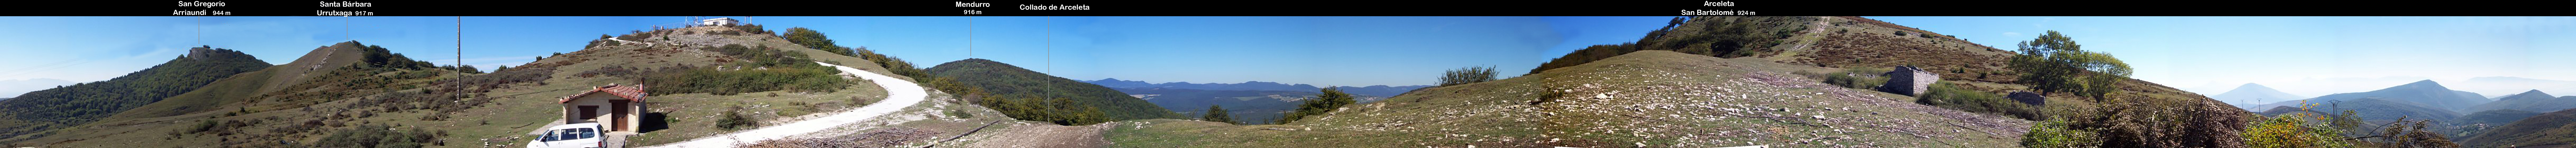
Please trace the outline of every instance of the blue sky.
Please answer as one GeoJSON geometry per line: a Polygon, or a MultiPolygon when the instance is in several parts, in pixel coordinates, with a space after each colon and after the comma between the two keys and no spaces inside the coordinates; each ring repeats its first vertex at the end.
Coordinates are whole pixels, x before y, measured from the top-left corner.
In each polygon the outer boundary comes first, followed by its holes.
{"type": "MultiPolygon", "coordinates": [[[[1497,66],[1507,77],[1521,74],[1537,64],[1584,46],[1632,42],[1672,17],[971,17],[756,17],[748,20],[778,30],[801,26],[822,31],[844,46],[863,46],[902,58],[924,67],[967,58],[991,59],[1078,80],[1110,78],[1156,82],[1230,83],[1256,81],[1346,86],[1431,84],[1441,70],[1470,66],[1497,66]]],[[[2449,82],[2473,77],[2503,76],[2576,81],[2576,66],[2555,63],[2576,63],[2576,30],[2571,17],[1869,17],[1946,34],[2005,49],[2051,29],[2066,33],[2091,50],[2113,53],[2137,68],[2137,78],[2194,91],[2225,90],[2244,83],[2261,83],[2295,94],[2312,96],[2374,89],[2425,79],[2449,82]]],[[[246,51],[274,64],[287,62],[316,47],[354,39],[445,65],[457,60],[457,17],[5,17],[30,23],[0,24],[0,56],[0,79],[8,84],[99,81],[139,70],[183,54],[186,47],[205,45],[246,51]]],[[[667,17],[464,17],[463,63],[484,67],[521,64],[550,53],[575,51],[601,34],[620,34],[684,20],[667,17]]]]}

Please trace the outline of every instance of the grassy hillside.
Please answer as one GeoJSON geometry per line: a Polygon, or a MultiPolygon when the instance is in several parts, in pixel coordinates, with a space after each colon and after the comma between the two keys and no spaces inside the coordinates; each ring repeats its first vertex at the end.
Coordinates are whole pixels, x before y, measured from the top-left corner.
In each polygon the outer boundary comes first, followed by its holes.
{"type": "MultiPolygon", "coordinates": [[[[305,127],[289,127],[272,130],[252,130],[239,128],[256,124],[284,126],[306,125],[279,118],[215,120],[198,120],[193,118],[234,117],[244,114],[287,109],[310,110],[314,104],[350,98],[375,98],[362,105],[333,106],[337,108],[388,107],[403,109],[451,108],[457,104],[472,103],[444,102],[437,104],[401,104],[408,103],[429,102],[429,96],[411,95],[383,96],[378,94],[403,89],[416,88],[438,78],[451,77],[454,72],[424,61],[417,61],[380,47],[350,41],[315,49],[314,53],[332,54],[324,56],[310,56],[285,65],[273,66],[216,80],[195,90],[102,118],[97,122],[52,132],[60,135],[21,136],[8,139],[19,144],[51,144],[84,142],[88,139],[120,135],[135,136],[137,131],[153,132],[166,139],[173,139],[185,133],[216,135],[215,141],[297,137],[301,136],[281,136],[303,133],[320,133],[305,127]],[[186,128],[152,131],[164,124],[194,125],[186,128]],[[279,73],[301,73],[280,78],[279,73]]],[[[242,146],[242,142],[190,143],[186,145],[209,145],[242,146]]],[[[321,120],[308,120],[315,126],[326,124],[321,120]]]]}
{"type": "Polygon", "coordinates": [[[11,137],[98,121],[111,115],[163,100],[163,98],[197,90],[208,83],[237,74],[267,68],[270,64],[232,49],[192,48],[190,53],[202,53],[194,57],[183,56],[146,69],[103,81],[83,83],[30,92],[11,99],[0,100],[0,138],[11,137]]]}
{"type": "MultiPolygon", "coordinates": [[[[367,92],[327,91],[321,87],[350,88],[355,85],[332,83],[306,83],[320,79],[333,79],[320,81],[329,81],[353,84],[388,82],[372,79],[367,82],[353,82],[383,72],[407,70],[407,69],[367,68],[385,66],[374,66],[367,62],[369,55],[390,56],[391,53],[373,54],[376,47],[353,41],[316,48],[295,61],[234,76],[206,85],[206,89],[170,97],[163,102],[142,107],[141,111],[120,113],[110,119],[128,119],[162,117],[217,110],[251,107],[263,110],[274,110],[280,108],[294,108],[329,99],[350,97],[367,92]]],[[[355,86],[373,88],[386,86],[355,86]]]]}
{"type": "Polygon", "coordinates": [[[2472,113],[2459,118],[2458,122],[2453,122],[2461,125],[2478,124],[2483,124],[2500,126],[2509,123],[2536,116],[2543,113],[2537,112],[2509,109],[2502,110],[2491,110],[2472,113]]]}
{"type": "Polygon", "coordinates": [[[2462,146],[2471,147],[2565,147],[2576,143],[2576,134],[2576,110],[2561,110],[2535,116],[2467,136],[2458,140],[2462,146]]]}
{"type": "MultiPolygon", "coordinates": [[[[515,147],[525,143],[526,134],[563,118],[558,98],[605,84],[635,84],[644,72],[682,65],[725,65],[747,59],[719,53],[711,45],[768,45],[781,52],[810,52],[804,59],[833,63],[882,73],[883,68],[862,59],[795,46],[777,37],[733,27],[696,27],[643,32],[623,36],[652,43],[606,43],[485,74],[457,75],[439,68],[400,68],[397,63],[374,64],[376,60],[397,61],[398,54],[356,50],[340,45],[319,49],[292,63],[228,78],[195,92],[150,106],[169,106],[173,108],[209,108],[202,111],[179,111],[156,113],[132,112],[48,136],[13,139],[11,145],[49,147],[127,147],[198,146],[221,147],[363,147],[343,143],[357,141],[380,141],[391,147],[412,144],[429,147],[515,147]],[[423,139],[367,139],[374,136],[331,136],[340,133],[398,135],[423,139]]],[[[656,94],[648,101],[647,122],[647,133],[630,138],[635,145],[667,143],[731,131],[715,128],[716,115],[729,111],[741,112],[760,126],[802,120],[813,115],[854,107],[885,97],[885,92],[867,81],[856,82],[829,92],[766,91],[724,95],[702,93],[656,94]]]]}
{"type": "MultiPolygon", "coordinates": [[[[1809,28],[1766,47],[1778,51],[1774,54],[1745,56],[1781,63],[1837,68],[1855,68],[1866,69],[1905,65],[1920,67],[1963,89],[1991,93],[2032,90],[2026,83],[2014,81],[2021,73],[2007,68],[2008,60],[2017,53],[1910,27],[1858,17],[1816,17],[1815,21],[1795,24],[1809,28]]],[[[2224,147],[2240,142],[2236,134],[2248,124],[2244,118],[2255,115],[2243,110],[2197,94],[2141,80],[2121,78],[2114,81],[2113,90],[2099,98],[2062,93],[2048,95],[2047,104],[2040,107],[2053,119],[2069,119],[2071,124],[2092,133],[2105,135],[2104,144],[2179,147],[2191,146],[2224,147]]]]}
{"type": "MultiPolygon", "coordinates": [[[[1845,68],[1880,68],[1899,65],[1919,66],[1966,90],[1994,93],[2031,89],[2013,80],[2019,75],[2004,66],[2014,53],[1918,29],[1856,17],[1693,17],[1670,28],[1722,28],[1714,31],[1656,31],[1637,43],[1592,46],[1550,61],[1524,77],[1467,85],[1427,89],[1388,100],[1362,105],[1306,122],[1280,126],[1208,126],[1190,123],[1142,122],[1143,128],[1114,128],[1110,140],[1122,144],[1151,143],[1144,146],[1237,146],[1260,147],[1273,142],[1235,142],[1247,139],[1319,139],[1323,141],[1367,141],[1353,138],[1330,138],[1333,134],[1400,135],[1436,128],[1434,140],[1386,140],[1355,145],[1430,146],[1480,145],[1484,146],[1671,147],[1741,146],[1727,143],[1782,145],[1893,145],[1900,147],[2013,147],[2031,124],[2018,119],[1962,112],[1912,104],[1914,98],[1863,90],[1848,90],[1784,74],[1794,72],[1830,72],[1845,68]],[[1671,36],[1709,36],[1690,43],[1722,43],[1736,40],[1723,37],[1774,37],[1778,39],[1699,53],[1701,48],[1667,48],[1671,36]],[[1511,105],[1552,106],[1545,102],[1569,103],[1561,108],[1516,108],[1511,105]],[[1261,130],[1272,128],[1313,128],[1320,132],[1261,130]],[[1603,64],[1633,55],[1641,60],[1603,64]],[[1521,88],[1474,88],[1480,86],[1504,85],[1521,88]],[[1896,102],[1879,105],[1867,97],[1896,102]],[[1842,116],[1834,111],[1871,114],[1842,116]],[[1365,126],[1359,130],[1319,131],[1365,126]],[[1868,123],[1908,123],[1893,125],[1872,125],[1868,123]],[[1357,131],[1397,131],[1388,133],[1370,133],[1357,131]],[[1166,139],[1216,140],[1211,142],[1166,139]],[[1185,138],[1195,136],[1231,138],[1185,138]]],[[[2239,134],[2254,114],[2206,97],[2142,80],[2121,78],[2114,81],[2113,90],[2099,98],[2061,93],[2047,96],[2047,105],[2039,107],[2054,119],[2068,120],[2072,131],[2098,136],[2097,144],[2156,147],[2241,147],[2239,134]]]]}
{"type": "Polygon", "coordinates": [[[1642,51],[1581,65],[1555,69],[1538,74],[1487,82],[1430,88],[1382,101],[1355,105],[1336,112],[1286,125],[1223,126],[1194,121],[1139,121],[1140,127],[1116,127],[1107,136],[1120,147],[1276,147],[1288,145],[1307,146],[1409,147],[1432,146],[1533,147],[1552,146],[1581,147],[1711,147],[1765,145],[1788,147],[1854,145],[1897,147],[2011,147],[2030,122],[2008,117],[1961,112],[1910,103],[1910,97],[1864,90],[1839,88],[1787,73],[1793,71],[1826,69],[1751,59],[1727,59],[1665,51],[1642,51]]]}
{"type": "Polygon", "coordinates": [[[1557,68],[1574,66],[1638,51],[1651,50],[1662,50],[1717,57],[1735,57],[1760,56],[1780,53],[1782,49],[1770,48],[1794,40],[1791,36],[1801,34],[1815,26],[1807,25],[1821,18],[1815,17],[1789,16],[1756,16],[1744,17],[1729,16],[1725,17],[1699,17],[1677,18],[1665,27],[1652,31],[1636,42],[1611,45],[1596,45],[1577,50],[1558,58],[1552,59],[1529,71],[1529,75],[1557,68]]]}
{"type": "MultiPolygon", "coordinates": [[[[1071,112],[1069,116],[1104,116],[1106,120],[1092,120],[1076,122],[1067,125],[1085,125],[1113,120],[1122,120],[1168,118],[1180,118],[1179,115],[1156,105],[1109,88],[1070,79],[1052,76],[1003,63],[982,59],[968,59],[940,64],[925,70],[933,76],[956,78],[957,83],[978,88],[983,92],[995,95],[993,101],[1040,106],[1034,108],[1049,108],[1041,110],[1026,110],[1004,107],[995,107],[1002,112],[1040,113],[1057,114],[1071,112]],[[1022,102],[1012,102],[1009,98],[1026,99],[1049,99],[1050,102],[1040,103],[1032,101],[1022,102]],[[1060,97],[1066,100],[1052,100],[1060,97]]],[[[1031,119],[1023,114],[1014,113],[1014,118],[1031,119]]],[[[997,106],[987,102],[977,102],[990,106],[997,106]]]]}

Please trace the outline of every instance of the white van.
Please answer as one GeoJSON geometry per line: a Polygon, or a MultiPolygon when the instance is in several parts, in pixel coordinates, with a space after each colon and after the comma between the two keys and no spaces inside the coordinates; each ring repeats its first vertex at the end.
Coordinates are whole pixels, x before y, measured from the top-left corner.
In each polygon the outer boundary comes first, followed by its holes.
{"type": "Polygon", "coordinates": [[[603,127],[597,123],[577,123],[575,124],[567,124],[550,127],[546,132],[538,137],[531,140],[527,146],[529,148],[594,148],[605,147],[605,138],[603,127]]]}

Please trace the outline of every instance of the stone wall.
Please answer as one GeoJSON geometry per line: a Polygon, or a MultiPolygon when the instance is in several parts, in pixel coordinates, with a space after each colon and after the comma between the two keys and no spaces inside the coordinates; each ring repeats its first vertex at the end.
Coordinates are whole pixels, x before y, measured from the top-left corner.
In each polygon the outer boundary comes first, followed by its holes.
{"type": "Polygon", "coordinates": [[[1911,96],[1918,96],[1928,91],[1928,86],[1936,82],[1941,79],[1936,74],[1911,66],[1897,66],[1892,70],[1882,75],[1889,78],[1885,84],[1876,89],[1880,91],[1911,96]]]}

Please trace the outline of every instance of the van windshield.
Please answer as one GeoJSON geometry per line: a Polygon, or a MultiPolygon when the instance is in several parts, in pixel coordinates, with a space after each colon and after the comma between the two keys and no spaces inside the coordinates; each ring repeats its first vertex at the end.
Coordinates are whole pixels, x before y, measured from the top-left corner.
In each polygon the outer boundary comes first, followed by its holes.
{"type": "Polygon", "coordinates": [[[539,136],[540,141],[547,142],[555,141],[559,141],[559,139],[554,135],[556,135],[556,131],[554,131],[550,130],[543,134],[540,134],[539,136]]]}
{"type": "Polygon", "coordinates": [[[545,142],[593,138],[598,137],[596,129],[590,128],[574,128],[572,129],[561,129],[548,131],[542,138],[545,142]]]}

